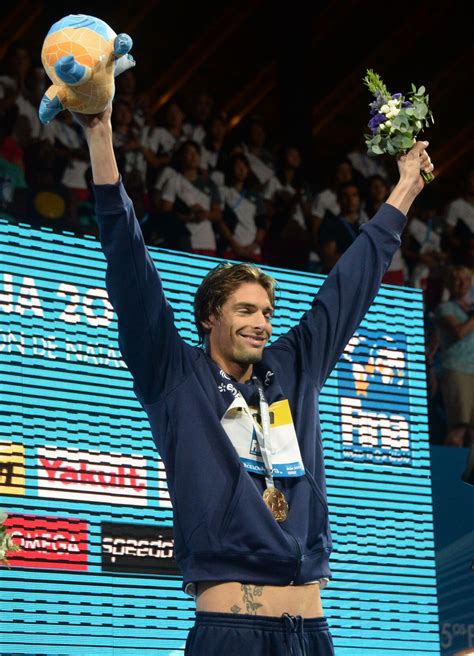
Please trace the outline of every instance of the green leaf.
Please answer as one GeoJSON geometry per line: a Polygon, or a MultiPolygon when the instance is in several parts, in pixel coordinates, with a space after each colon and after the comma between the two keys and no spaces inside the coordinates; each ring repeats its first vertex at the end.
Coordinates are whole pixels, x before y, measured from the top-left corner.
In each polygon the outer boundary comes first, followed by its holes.
{"type": "Polygon", "coordinates": [[[364,84],[368,87],[369,90],[375,97],[380,91],[384,96],[389,97],[391,95],[382,80],[380,76],[371,69],[367,69],[366,75],[363,79],[364,84]]]}
{"type": "Polygon", "coordinates": [[[424,119],[428,113],[428,108],[426,104],[424,103],[420,103],[415,106],[414,110],[414,114],[417,119],[424,119]]]}
{"type": "Polygon", "coordinates": [[[387,145],[387,150],[388,154],[392,155],[396,155],[397,153],[398,152],[396,147],[390,142],[388,142],[387,145]]]}
{"type": "Polygon", "coordinates": [[[392,136],[391,142],[392,146],[398,151],[402,149],[403,147],[404,136],[400,134],[393,137],[392,136]]]}
{"type": "Polygon", "coordinates": [[[372,144],[370,152],[371,152],[377,155],[380,155],[384,153],[384,152],[381,147],[377,144],[372,144]]]}
{"type": "Polygon", "coordinates": [[[392,127],[393,127],[400,130],[403,128],[407,129],[408,128],[410,123],[409,119],[405,114],[401,112],[392,120],[392,127]]]}

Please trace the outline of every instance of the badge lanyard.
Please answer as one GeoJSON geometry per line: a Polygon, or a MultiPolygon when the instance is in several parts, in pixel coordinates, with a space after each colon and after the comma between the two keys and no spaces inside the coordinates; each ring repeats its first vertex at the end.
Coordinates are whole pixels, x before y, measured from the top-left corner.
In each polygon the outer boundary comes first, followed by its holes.
{"type": "Polygon", "coordinates": [[[255,375],[252,378],[258,390],[259,396],[260,413],[262,429],[262,432],[255,430],[266,472],[265,478],[266,484],[266,488],[263,493],[263,499],[276,521],[281,522],[285,521],[288,517],[289,509],[288,503],[282,491],[276,488],[274,484],[273,473],[271,448],[270,427],[270,419],[268,405],[265,396],[263,386],[255,375]]]}
{"type": "Polygon", "coordinates": [[[266,471],[265,479],[267,488],[274,488],[273,470],[272,461],[270,427],[270,418],[268,404],[265,397],[263,388],[261,383],[255,375],[252,379],[253,379],[259,394],[259,401],[262,432],[255,430],[260,450],[266,471]]]}

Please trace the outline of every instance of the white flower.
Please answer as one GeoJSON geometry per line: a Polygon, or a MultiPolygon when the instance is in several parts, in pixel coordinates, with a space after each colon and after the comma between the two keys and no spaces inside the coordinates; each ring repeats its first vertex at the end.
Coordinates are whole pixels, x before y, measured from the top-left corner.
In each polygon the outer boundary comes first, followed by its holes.
{"type": "Polygon", "coordinates": [[[382,113],[387,114],[390,110],[389,105],[387,104],[383,104],[385,105],[382,105],[379,111],[382,113]]]}
{"type": "Polygon", "coordinates": [[[399,114],[400,110],[399,108],[394,107],[390,107],[390,109],[388,113],[385,115],[389,118],[393,118],[399,114]]]}

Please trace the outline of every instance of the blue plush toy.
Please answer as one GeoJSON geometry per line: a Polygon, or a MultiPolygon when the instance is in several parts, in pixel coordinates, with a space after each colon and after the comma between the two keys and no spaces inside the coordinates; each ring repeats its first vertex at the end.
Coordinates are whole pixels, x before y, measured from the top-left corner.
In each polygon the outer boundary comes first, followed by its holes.
{"type": "Polygon", "coordinates": [[[42,62],[48,76],[53,83],[43,96],[39,110],[39,118],[45,125],[64,109],[87,114],[101,113],[112,102],[115,91],[114,77],[136,64],[133,57],[128,54],[132,46],[131,36],[122,33],[118,35],[103,21],[94,17],[80,14],[67,16],[53,24],[45,39],[42,50],[42,62]]]}

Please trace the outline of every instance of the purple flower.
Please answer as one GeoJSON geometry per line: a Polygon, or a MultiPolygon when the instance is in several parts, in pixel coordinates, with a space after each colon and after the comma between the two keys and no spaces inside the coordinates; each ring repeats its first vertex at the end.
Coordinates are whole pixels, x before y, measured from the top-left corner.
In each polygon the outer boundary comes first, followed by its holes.
{"type": "Polygon", "coordinates": [[[413,107],[413,103],[410,101],[406,101],[402,102],[402,107],[405,108],[409,107],[413,107]]]}
{"type": "Polygon", "coordinates": [[[373,116],[379,112],[380,107],[377,101],[374,101],[369,104],[370,111],[370,115],[373,116]]]}
{"type": "Polygon", "coordinates": [[[396,99],[397,100],[403,97],[402,94],[403,93],[394,93],[396,94],[392,94],[392,99],[396,99]]]}
{"type": "Polygon", "coordinates": [[[372,134],[376,132],[378,127],[387,120],[385,115],[381,113],[378,113],[369,121],[368,126],[372,131],[372,134]]]}
{"type": "Polygon", "coordinates": [[[375,99],[372,103],[369,104],[371,117],[372,116],[376,115],[381,107],[386,103],[386,99],[381,92],[378,92],[375,99]]]}

